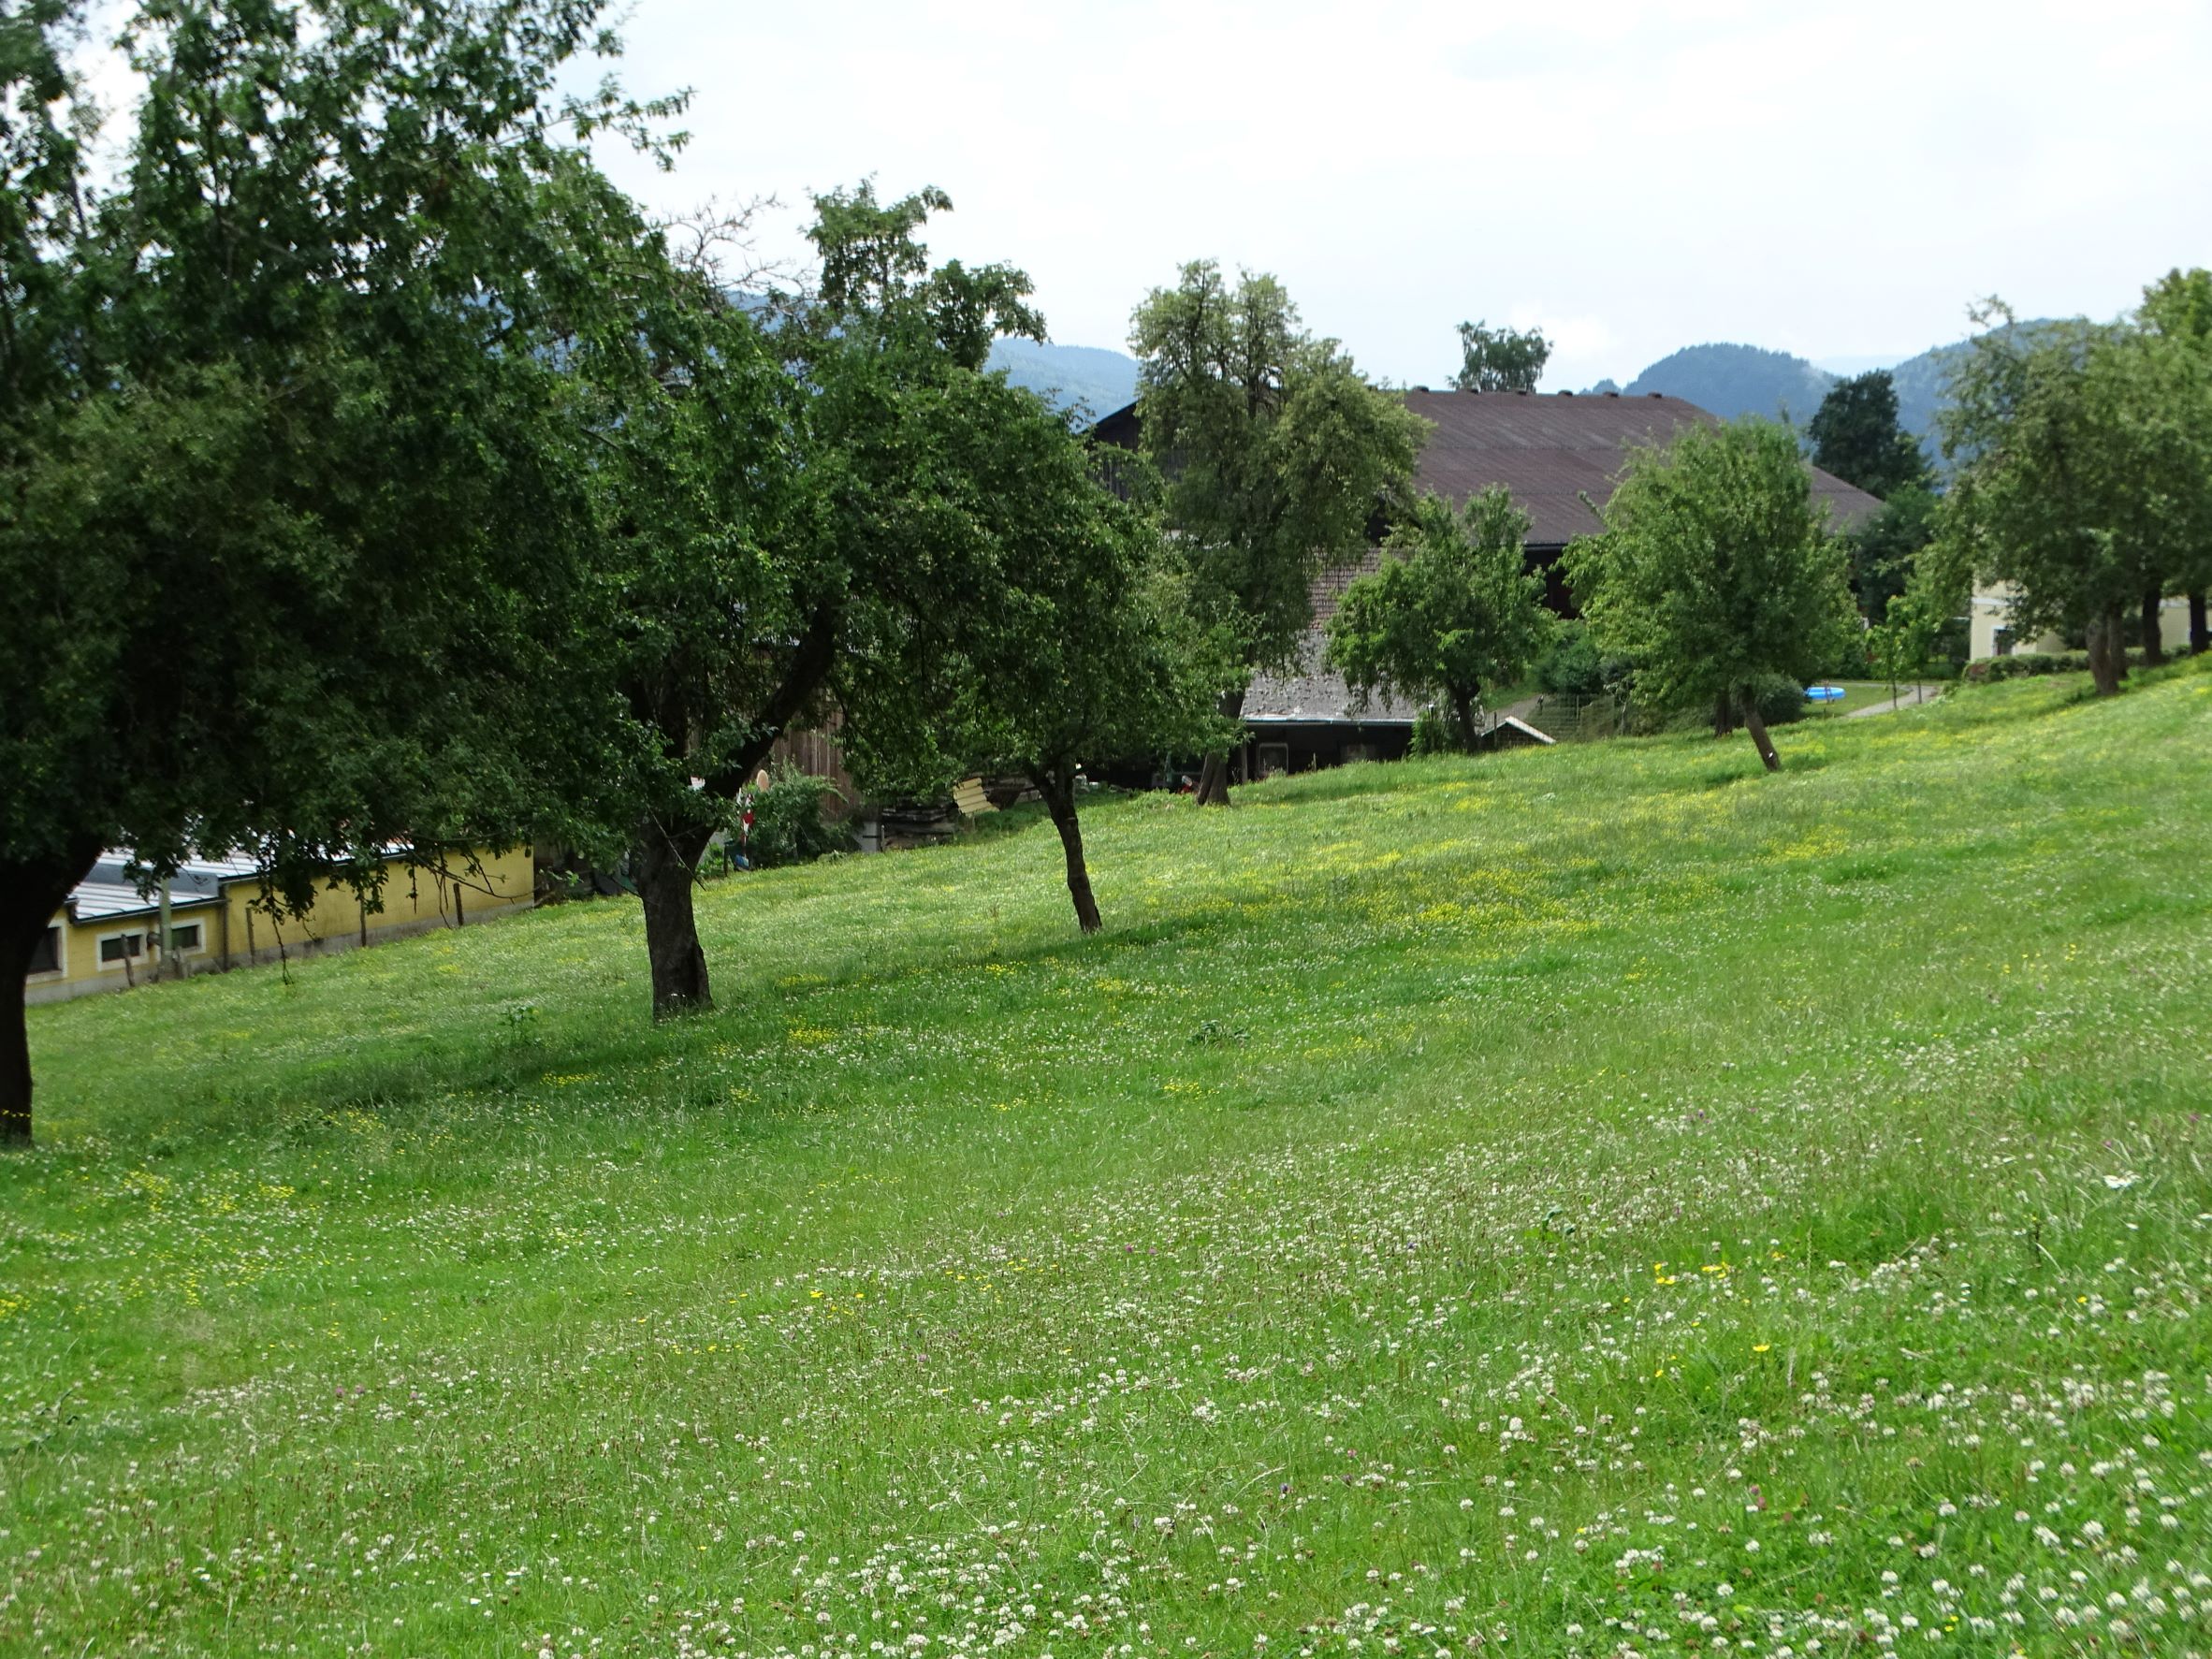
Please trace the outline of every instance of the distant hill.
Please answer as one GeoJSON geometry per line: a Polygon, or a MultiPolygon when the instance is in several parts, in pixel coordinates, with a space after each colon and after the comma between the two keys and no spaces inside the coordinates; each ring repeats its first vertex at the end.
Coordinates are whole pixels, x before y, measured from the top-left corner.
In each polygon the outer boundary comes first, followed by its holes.
{"type": "MultiPolygon", "coordinates": [[[[1715,343],[1683,348],[1650,366],[1623,390],[1629,394],[1654,392],[1683,398],[1726,419],[1750,413],[1789,420],[1802,429],[1811,420],[1836,376],[1794,355],[1745,345],[1715,343]]],[[[1944,378],[1954,358],[1968,348],[1963,341],[1931,348],[1889,369],[1899,400],[1900,425],[1917,437],[1931,458],[1938,458],[1937,415],[1943,400],[1944,378]]],[[[1601,382],[1594,390],[1614,390],[1611,382],[1601,382]]],[[[2042,326],[2037,320],[2019,325],[2030,330],[2042,326]]]]}
{"type": "Polygon", "coordinates": [[[1128,405],[1135,398],[1138,364],[1130,356],[1108,349],[1039,342],[1022,339],[1002,339],[994,343],[989,359],[990,368],[1006,370],[1011,383],[1035,391],[1061,409],[1080,403],[1096,418],[1128,405]]]}
{"type": "Polygon", "coordinates": [[[1650,366],[1623,389],[1629,395],[1657,393],[1684,399],[1727,420],[1749,414],[1805,425],[1817,410],[1834,378],[1805,360],[1786,353],[1740,344],[1709,343],[1683,348],[1650,366]]]}

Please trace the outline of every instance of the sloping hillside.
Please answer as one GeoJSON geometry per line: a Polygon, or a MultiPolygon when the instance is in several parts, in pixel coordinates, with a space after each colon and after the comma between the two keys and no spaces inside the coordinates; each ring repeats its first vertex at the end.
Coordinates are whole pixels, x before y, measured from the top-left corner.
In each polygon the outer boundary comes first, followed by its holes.
{"type": "MultiPolygon", "coordinates": [[[[1712,344],[1684,348],[1652,365],[1625,388],[1630,393],[1656,392],[1684,398],[1725,417],[1747,414],[1791,420],[1801,428],[1809,422],[1837,377],[1791,354],[1736,344],[1712,344]]],[[[1894,365],[1889,371],[1898,395],[1900,426],[1920,438],[1931,458],[1937,455],[1937,422],[1950,365],[1968,346],[1962,342],[1935,347],[1894,365]]],[[[2033,319],[2019,326],[2030,331],[2045,325],[2033,319]]]]}
{"type": "Polygon", "coordinates": [[[1683,348],[1650,366],[1624,389],[1631,396],[1655,392],[1685,399],[1724,418],[1752,415],[1805,424],[1816,411],[1833,378],[1804,360],[1785,353],[1739,344],[1707,344],[1683,348]]]}
{"type": "Polygon", "coordinates": [[[701,895],[721,1013],[653,1028],[635,905],[598,900],[335,958],[30,1011],[50,1143],[0,1168],[0,1652],[433,1654],[1513,1653],[1922,1652],[2203,1652],[2212,1539],[2206,1297],[2212,1297],[2212,894],[2204,881],[2212,670],[2206,662],[2096,705],[2070,680],[2016,680],[1901,715],[1790,727],[1775,779],[1742,740],[1675,737],[1313,774],[1250,789],[1225,813],[1159,795],[1097,804],[1085,816],[1108,931],[1074,935],[1049,824],[1006,817],[965,845],[726,880],[701,895]]]}
{"type": "Polygon", "coordinates": [[[1134,359],[1120,352],[1098,348],[1039,342],[1021,339],[1000,339],[993,344],[989,366],[1006,371],[1011,383],[1038,392],[1061,408],[1082,405],[1095,418],[1127,406],[1135,397],[1138,365],[1134,359]]]}

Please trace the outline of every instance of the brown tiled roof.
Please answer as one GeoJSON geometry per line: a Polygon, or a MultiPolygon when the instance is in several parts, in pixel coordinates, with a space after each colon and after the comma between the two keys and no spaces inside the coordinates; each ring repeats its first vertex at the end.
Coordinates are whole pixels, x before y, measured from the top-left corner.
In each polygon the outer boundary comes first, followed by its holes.
{"type": "MultiPolygon", "coordinates": [[[[1601,503],[1609,497],[1630,446],[1668,440],[1685,425],[1716,424],[1716,417],[1684,400],[1667,397],[1414,391],[1404,394],[1409,408],[1434,425],[1417,467],[1416,486],[1463,502],[1491,485],[1504,484],[1531,519],[1530,546],[1555,546],[1603,527],[1583,498],[1601,503]]],[[[1880,508],[1876,498],[1814,468],[1813,489],[1839,527],[1854,524],[1880,508]]]]}

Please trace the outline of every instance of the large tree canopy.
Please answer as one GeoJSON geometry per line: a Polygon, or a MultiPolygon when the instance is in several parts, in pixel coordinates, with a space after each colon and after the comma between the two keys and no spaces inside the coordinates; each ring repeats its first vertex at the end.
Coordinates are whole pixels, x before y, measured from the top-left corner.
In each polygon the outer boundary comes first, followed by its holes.
{"type": "Polygon", "coordinates": [[[1603,513],[1605,531],[1568,547],[1569,578],[1599,650],[1633,662],[1637,694],[1661,707],[1734,703],[1769,770],[1781,767],[1756,704],[1760,682],[1779,677],[1802,682],[1826,669],[1846,635],[1853,618],[1843,557],[1811,493],[1811,473],[1789,428],[1750,417],[1723,425],[1691,427],[1668,445],[1639,448],[1603,513]]]}
{"type": "Polygon", "coordinates": [[[947,502],[973,536],[968,577],[926,608],[889,617],[872,652],[845,659],[837,696],[848,716],[846,757],[859,778],[890,793],[926,793],[969,773],[1026,775],[1041,793],[1062,841],[1068,890],[1083,932],[1102,925],[1082,841],[1078,782],[1084,766],[1203,749],[1219,739],[1214,706],[1232,667],[1212,652],[1156,523],[1102,487],[1088,450],[1034,396],[992,378],[964,386],[965,418],[946,428],[968,435],[964,453],[939,471],[958,486],[947,502]]]}
{"type": "Polygon", "coordinates": [[[1454,388],[1465,392],[1535,392],[1550,354],[1551,344],[1538,329],[1517,330],[1504,326],[1493,329],[1484,322],[1463,322],[1458,328],[1462,351],[1462,365],[1453,377],[1454,388]]]}
{"type": "Polygon", "coordinates": [[[1918,441],[1899,426],[1898,398],[1888,371],[1877,370],[1838,381],[1827,392],[1808,427],[1816,466],[1885,501],[1903,489],[1926,485],[1929,470],[1918,441]]]}
{"type": "MultiPolygon", "coordinates": [[[[2176,269],[2147,288],[2140,314],[2143,325],[2170,342],[2176,349],[2193,353],[2200,367],[2212,360],[2212,271],[2194,267],[2187,271],[2176,269]]],[[[2212,522],[2205,522],[2178,550],[2171,575],[2172,590],[2187,595],[2190,650],[2201,653],[2212,648],[2212,623],[2207,617],[2207,592],[2212,589],[2212,522]]],[[[2212,422],[2212,400],[2197,405],[2194,419],[2212,422]]],[[[2212,443],[2200,444],[2199,461],[2212,468],[2212,443]]],[[[2200,488],[2212,495],[2212,471],[2196,481],[2200,488]]]]}
{"type": "MultiPolygon", "coordinates": [[[[1130,343],[1141,362],[1139,402],[1143,445],[1163,482],[1163,510],[1189,572],[1194,604],[1249,674],[1292,663],[1311,624],[1310,589],[1317,575],[1357,560],[1370,546],[1378,515],[1407,485],[1427,427],[1400,400],[1367,384],[1336,342],[1306,333],[1284,287],[1269,275],[1245,273],[1232,288],[1213,261],[1185,265],[1175,286],[1154,290],[1134,313],[1130,343]]],[[[1227,752],[1209,753],[1199,789],[1201,802],[1227,801],[1227,752]]],[[[1222,713],[1232,718],[1242,710],[1242,685],[1225,697],[1222,713]]]]}
{"type": "Polygon", "coordinates": [[[554,91],[566,65],[597,39],[590,0],[475,0],[430,8],[366,7],[336,0],[250,7],[177,0],[141,6],[124,35],[143,88],[115,184],[97,190],[84,165],[85,105],[65,66],[76,9],[46,0],[0,21],[0,581],[17,604],[0,693],[0,1138],[28,1137],[30,1082],[22,1026],[22,977],[38,933],[103,847],[127,841],[154,873],[187,851],[253,847],[293,904],[336,871],[374,894],[387,847],[517,838],[537,807],[525,762],[549,657],[545,617],[562,603],[586,508],[552,343],[610,327],[597,298],[641,228],[572,137],[603,122],[648,118],[612,95],[564,107],[554,91]]]}
{"type": "Polygon", "coordinates": [[[2052,631],[2085,637],[2099,694],[2116,692],[2126,671],[2126,618],[2161,594],[2188,577],[2212,528],[2212,366],[2185,332],[2078,321],[2021,328],[2000,304],[1980,314],[1994,326],[1978,335],[1953,372],[1943,436],[1955,470],[1943,517],[1947,563],[1958,572],[2010,585],[2013,627],[2027,636],[2052,631]]]}
{"type": "Polygon", "coordinates": [[[617,361],[604,382],[586,372],[599,444],[589,471],[601,517],[592,564],[605,626],[581,650],[585,677],[609,686],[613,733],[586,747],[601,772],[575,788],[594,803],[583,817],[626,827],[644,907],[656,1014],[711,1007],[708,971],[692,914],[692,888],[699,859],[775,741],[805,718],[827,712],[833,673],[869,682],[902,670],[895,646],[925,619],[1000,581],[990,515],[1012,508],[979,483],[1008,410],[983,363],[994,338],[1042,332],[1020,271],[933,263],[920,235],[930,214],[952,205],[936,190],[884,203],[866,186],[818,197],[812,235],[820,263],[814,288],[753,307],[733,302],[712,265],[683,274],[641,322],[642,368],[617,361]]]}
{"type": "Polygon", "coordinates": [[[1517,679],[1541,654],[1555,633],[1555,619],[1544,604],[1545,577],[1528,568],[1524,546],[1530,520],[1499,485],[1471,497],[1463,513],[1444,498],[1427,493],[1390,534],[1380,569],[1350,583],[1328,626],[1327,658],[1355,692],[1433,698],[1447,706],[1460,747],[1470,751],[1477,740],[1475,714],[1486,689],[1517,679]]]}

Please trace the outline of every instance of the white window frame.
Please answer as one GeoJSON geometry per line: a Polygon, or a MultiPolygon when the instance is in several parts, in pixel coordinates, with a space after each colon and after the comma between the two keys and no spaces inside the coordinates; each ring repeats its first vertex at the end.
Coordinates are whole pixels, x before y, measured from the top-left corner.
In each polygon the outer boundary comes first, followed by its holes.
{"type": "Polygon", "coordinates": [[[49,924],[56,936],[56,964],[53,968],[34,971],[27,976],[30,981],[44,982],[66,978],[68,963],[68,942],[70,928],[65,921],[57,921],[49,924]]]}
{"type": "Polygon", "coordinates": [[[138,927],[118,929],[101,933],[95,937],[95,964],[100,972],[121,972],[129,964],[149,962],[152,958],[145,942],[153,929],[142,925],[138,927]],[[137,937],[140,942],[139,952],[133,953],[126,952],[110,961],[103,948],[109,940],[124,939],[137,937]]]}
{"type": "MultiPolygon", "coordinates": [[[[172,920],[171,932],[185,927],[192,927],[197,931],[197,943],[181,948],[175,953],[178,956],[185,958],[203,955],[208,953],[207,927],[204,916],[195,915],[186,920],[172,920]]],[[[159,932],[157,923],[151,932],[159,932]]]]}

